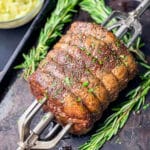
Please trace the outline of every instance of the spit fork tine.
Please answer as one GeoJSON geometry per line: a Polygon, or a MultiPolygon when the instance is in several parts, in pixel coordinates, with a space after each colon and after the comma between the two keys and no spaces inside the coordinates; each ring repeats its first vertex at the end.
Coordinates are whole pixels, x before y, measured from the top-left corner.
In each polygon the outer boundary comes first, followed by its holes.
{"type": "Polygon", "coordinates": [[[150,0],[143,0],[135,10],[127,14],[119,11],[113,11],[112,13],[106,20],[102,25],[103,26],[107,27],[108,30],[117,30],[115,34],[120,40],[129,30],[132,34],[132,37],[131,37],[129,42],[127,43],[127,47],[130,47],[141,33],[142,33],[142,26],[139,20],[140,17],[149,6],[150,4],[150,0]],[[112,19],[116,19],[118,20],[114,22],[116,23],[112,23],[115,21],[112,19]],[[110,23],[111,25],[108,24],[110,23]]]}
{"type": "MultiPolygon", "coordinates": [[[[19,119],[18,122],[19,136],[20,140],[18,144],[19,146],[20,147],[16,150],[22,150],[29,149],[27,150],[34,149],[48,149],[54,147],[68,131],[70,128],[72,124],[67,124],[58,134],[55,138],[49,141],[45,142],[41,140],[40,142],[39,138],[40,136],[44,130],[52,120],[53,120],[54,116],[51,112],[45,113],[41,120],[39,122],[34,128],[33,130],[30,129],[30,125],[33,118],[36,114],[41,108],[45,103],[47,99],[45,98],[44,98],[39,102],[36,100],[32,103],[24,113],[19,119]]],[[[44,140],[46,140],[52,136],[57,130],[60,125],[58,124],[56,124],[50,132],[45,136],[44,140]]]]}

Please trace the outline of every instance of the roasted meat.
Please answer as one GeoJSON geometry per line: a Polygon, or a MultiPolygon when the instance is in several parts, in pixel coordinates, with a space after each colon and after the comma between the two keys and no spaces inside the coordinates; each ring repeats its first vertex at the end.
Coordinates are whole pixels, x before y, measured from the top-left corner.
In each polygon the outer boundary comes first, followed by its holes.
{"type": "Polygon", "coordinates": [[[126,87],[128,82],[134,77],[137,71],[137,66],[133,56],[129,53],[127,48],[110,32],[105,29],[99,25],[91,23],[83,22],[74,22],[71,26],[67,33],[61,38],[59,42],[54,45],[53,50],[50,51],[46,57],[40,64],[37,70],[29,77],[29,81],[32,92],[34,96],[38,99],[40,99],[46,95],[48,98],[47,102],[45,105],[46,110],[54,113],[56,121],[63,125],[72,122],[73,125],[70,131],[71,133],[79,135],[87,133],[92,127],[95,122],[100,119],[104,110],[108,107],[109,103],[116,99],[120,91],[126,87]]]}

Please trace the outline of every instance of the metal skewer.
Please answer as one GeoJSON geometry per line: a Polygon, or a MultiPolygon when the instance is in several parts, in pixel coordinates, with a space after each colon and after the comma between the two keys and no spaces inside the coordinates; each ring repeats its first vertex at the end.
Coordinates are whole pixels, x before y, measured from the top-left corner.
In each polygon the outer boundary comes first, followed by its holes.
{"type": "Polygon", "coordinates": [[[142,26],[140,22],[139,21],[140,16],[144,13],[144,12],[150,5],[150,0],[143,0],[137,8],[133,11],[127,14],[120,11],[113,11],[112,13],[106,20],[102,25],[103,26],[107,27],[107,28],[109,31],[114,29],[118,29],[117,30],[115,34],[117,38],[118,37],[120,40],[128,31],[132,33],[132,36],[128,44],[127,43],[127,47],[130,47],[141,33],[142,33],[142,26]],[[114,19],[119,19],[119,21],[118,21],[112,25],[112,23],[110,26],[106,26],[114,19]]]}
{"type": "MultiPolygon", "coordinates": [[[[16,150],[23,150],[28,149],[26,150],[35,149],[50,149],[56,146],[56,145],[70,129],[72,125],[72,123],[67,124],[54,138],[48,141],[45,140],[47,140],[54,135],[60,126],[59,124],[56,124],[53,128],[43,139],[44,140],[40,140],[40,136],[50,122],[53,120],[54,116],[51,112],[46,113],[32,131],[30,128],[30,124],[32,120],[32,119],[45,103],[47,100],[45,97],[42,101],[43,102],[38,102],[36,99],[20,118],[18,122],[19,136],[19,144],[18,142],[19,148],[16,150]]],[[[115,34],[120,40],[128,31],[132,32],[132,36],[128,44],[127,43],[127,47],[130,47],[141,33],[142,33],[142,26],[140,22],[138,21],[140,17],[149,6],[150,4],[150,0],[143,0],[139,6],[133,11],[128,14],[118,11],[113,11],[111,15],[108,18],[102,25],[106,27],[113,19],[118,19],[120,20],[110,26],[107,26],[107,29],[110,30],[117,29],[117,31],[115,34]]]]}

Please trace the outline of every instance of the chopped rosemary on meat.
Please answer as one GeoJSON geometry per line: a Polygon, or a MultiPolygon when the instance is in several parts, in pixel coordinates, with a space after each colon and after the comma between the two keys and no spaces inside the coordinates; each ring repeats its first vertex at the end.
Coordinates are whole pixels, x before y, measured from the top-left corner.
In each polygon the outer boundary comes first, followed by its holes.
{"type": "Polygon", "coordinates": [[[109,59],[108,55],[107,57],[106,55],[104,58],[105,61],[108,61],[109,59]]]}
{"type": "Polygon", "coordinates": [[[127,58],[126,57],[125,55],[120,55],[119,57],[123,59],[127,58]]]}
{"type": "Polygon", "coordinates": [[[119,42],[117,39],[116,43],[115,43],[118,48],[121,46],[120,40],[119,42]]]}
{"type": "Polygon", "coordinates": [[[90,93],[94,92],[94,89],[93,88],[89,88],[88,91],[90,93]]]}
{"type": "Polygon", "coordinates": [[[30,74],[31,75],[34,72],[37,67],[39,63],[46,55],[48,51],[49,46],[56,40],[56,38],[61,36],[61,33],[63,28],[66,23],[71,22],[72,14],[72,12],[75,12],[74,7],[78,4],[79,0],[58,0],[57,5],[55,9],[52,13],[50,17],[48,18],[46,23],[44,27],[41,31],[38,42],[37,46],[32,48],[29,53],[30,54],[23,54],[24,60],[25,61],[21,64],[15,67],[17,69],[24,69],[24,73],[23,75],[26,80],[30,74]]]}
{"type": "Polygon", "coordinates": [[[64,80],[64,83],[69,86],[73,85],[72,84],[72,82],[70,78],[68,77],[67,76],[64,80]]]}
{"type": "Polygon", "coordinates": [[[127,61],[124,62],[124,63],[126,67],[129,65],[127,61]]]}
{"type": "Polygon", "coordinates": [[[85,51],[87,49],[84,47],[80,47],[81,50],[85,51]]]}
{"type": "Polygon", "coordinates": [[[102,50],[98,50],[98,53],[101,54],[102,52],[102,50]]]}
{"type": "Polygon", "coordinates": [[[86,52],[87,55],[90,56],[91,56],[91,53],[90,52],[86,52]]]}
{"type": "Polygon", "coordinates": [[[95,47],[95,43],[92,43],[91,48],[94,49],[95,47]]]}
{"type": "Polygon", "coordinates": [[[81,102],[81,98],[79,96],[76,100],[77,102],[81,102]]]}
{"type": "Polygon", "coordinates": [[[98,59],[94,57],[92,60],[92,62],[96,62],[97,60],[98,59]]]}
{"type": "Polygon", "coordinates": [[[102,65],[103,63],[103,61],[102,60],[98,60],[99,64],[102,65]]]}
{"type": "Polygon", "coordinates": [[[86,81],[85,82],[84,81],[82,85],[84,86],[82,87],[88,87],[89,83],[90,82],[86,81]]]}

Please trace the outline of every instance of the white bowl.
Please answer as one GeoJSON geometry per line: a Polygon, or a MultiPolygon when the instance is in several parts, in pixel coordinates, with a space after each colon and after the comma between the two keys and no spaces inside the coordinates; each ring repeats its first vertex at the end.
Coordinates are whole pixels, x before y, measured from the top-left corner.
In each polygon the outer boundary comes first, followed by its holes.
{"type": "Polygon", "coordinates": [[[39,1],[32,11],[31,11],[24,16],[23,16],[19,18],[7,21],[0,21],[0,29],[6,29],[15,28],[23,25],[29,22],[30,21],[38,14],[42,7],[44,2],[44,0],[39,0],[39,1]]]}

